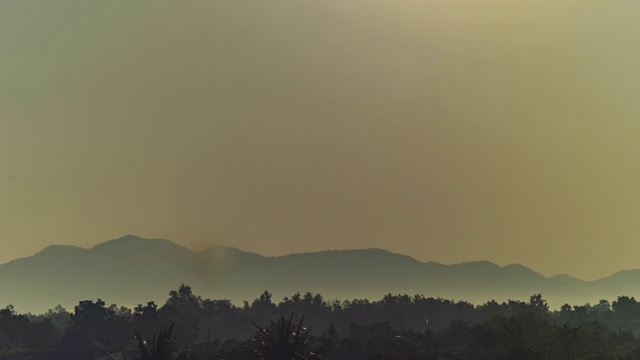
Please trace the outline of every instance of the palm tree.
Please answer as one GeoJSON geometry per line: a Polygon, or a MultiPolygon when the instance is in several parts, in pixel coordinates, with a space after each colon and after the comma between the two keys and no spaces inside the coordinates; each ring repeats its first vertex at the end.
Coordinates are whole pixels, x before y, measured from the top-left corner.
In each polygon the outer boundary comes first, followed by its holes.
{"type": "Polygon", "coordinates": [[[135,334],[140,355],[140,360],[185,360],[189,359],[189,351],[185,348],[178,352],[177,340],[173,335],[174,322],[169,326],[163,326],[157,335],[154,335],[153,339],[149,340],[145,340],[137,330],[135,334]]]}
{"type": "Polygon", "coordinates": [[[258,330],[250,341],[247,347],[255,359],[264,360],[301,360],[322,359],[321,354],[323,350],[312,352],[310,348],[311,337],[310,330],[303,326],[304,315],[300,320],[297,325],[293,322],[293,313],[287,321],[282,314],[277,321],[271,321],[270,325],[263,328],[254,323],[258,330]]]}

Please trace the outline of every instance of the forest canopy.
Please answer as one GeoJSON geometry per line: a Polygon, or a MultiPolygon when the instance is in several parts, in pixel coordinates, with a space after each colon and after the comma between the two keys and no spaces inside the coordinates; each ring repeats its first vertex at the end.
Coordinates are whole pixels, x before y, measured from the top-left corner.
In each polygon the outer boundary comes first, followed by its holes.
{"type": "Polygon", "coordinates": [[[8,354],[85,349],[120,349],[135,358],[143,354],[144,347],[159,336],[170,337],[175,343],[175,351],[180,349],[193,358],[263,358],[265,353],[277,349],[278,341],[277,332],[298,335],[296,346],[313,358],[335,358],[356,354],[364,356],[402,354],[446,355],[453,359],[498,358],[534,358],[543,352],[549,359],[586,358],[633,358],[635,350],[640,348],[640,303],[632,297],[620,296],[615,301],[601,300],[598,304],[572,305],[567,304],[552,312],[541,294],[533,294],[528,301],[509,300],[501,303],[491,301],[480,305],[439,298],[389,294],[378,300],[357,299],[340,301],[324,299],[320,294],[296,293],[275,303],[270,292],[265,291],[252,301],[238,306],[226,299],[205,299],[195,294],[189,285],[181,284],[178,289],[170,291],[166,303],[159,305],[151,301],[132,308],[108,304],[102,299],[81,301],[69,312],[60,305],[43,314],[18,314],[11,304],[0,311],[0,345],[8,354]],[[136,346],[134,334],[139,341],[136,346]]]}

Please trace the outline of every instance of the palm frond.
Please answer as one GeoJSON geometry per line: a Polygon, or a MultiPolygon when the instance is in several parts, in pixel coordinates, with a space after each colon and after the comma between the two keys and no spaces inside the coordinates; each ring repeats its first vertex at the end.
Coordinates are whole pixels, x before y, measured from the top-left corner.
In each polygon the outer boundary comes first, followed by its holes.
{"type": "Polygon", "coordinates": [[[273,321],[266,327],[262,327],[252,322],[258,330],[249,342],[244,345],[245,349],[249,350],[254,358],[266,360],[294,360],[315,359],[320,357],[315,353],[310,351],[310,342],[311,338],[309,330],[304,327],[304,316],[300,319],[298,323],[294,323],[293,314],[287,320],[281,315],[277,321],[273,321]]]}
{"type": "Polygon", "coordinates": [[[145,340],[136,329],[135,337],[140,355],[140,360],[184,360],[189,358],[188,345],[179,351],[178,350],[177,342],[173,334],[175,322],[170,325],[161,327],[160,331],[150,340],[145,340]]]}

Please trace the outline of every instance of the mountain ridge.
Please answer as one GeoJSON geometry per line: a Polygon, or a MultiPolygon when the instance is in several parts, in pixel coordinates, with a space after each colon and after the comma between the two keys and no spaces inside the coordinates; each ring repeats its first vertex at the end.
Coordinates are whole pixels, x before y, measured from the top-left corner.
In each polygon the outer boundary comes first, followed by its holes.
{"type": "Polygon", "coordinates": [[[75,245],[59,244],[55,244],[49,245],[33,255],[20,258],[13,259],[1,264],[0,267],[14,261],[33,257],[59,249],[88,250],[92,250],[105,248],[126,243],[128,247],[132,241],[147,244],[154,242],[159,243],[164,243],[179,249],[185,249],[195,253],[199,253],[211,251],[221,251],[256,255],[264,258],[275,259],[298,256],[319,255],[330,253],[335,253],[380,252],[385,254],[399,257],[403,257],[422,264],[431,264],[441,266],[459,266],[474,265],[494,267],[500,269],[511,268],[521,268],[539,274],[547,279],[566,276],[579,281],[588,282],[595,282],[612,276],[617,274],[624,273],[640,269],[624,269],[607,276],[594,280],[584,280],[564,273],[550,276],[545,276],[528,266],[517,263],[512,263],[505,265],[499,265],[488,260],[473,260],[456,263],[445,263],[434,261],[421,261],[409,255],[393,252],[379,247],[346,249],[332,249],[285,254],[281,255],[263,255],[255,252],[243,250],[239,248],[222,244],[215,245],[199,250],[194,250],[164,238],[145,238],[132,234],[128,234],[123,236],[96,244],[90,247],[83,247],[75,245]]]}
{"type": "Polygon", "coordinates": [[[634,286],[640,279],[640,270],[623,271],[595,281],[585,281],[563,274],[547,277],[519,263],[500,266],[488,261],[472,261],[456,264],[443,264],[435,262],[423,262],[409,256],[378,248],[342,250],[330,250],[273,256],[266,256],[223,245],[218,245],[196,251],[165,239],[146,239],[132,234],[85,248],[69,245],[52,245],[29,257],[13,260],[0,266],[0,287],[11,291],[0,292],[0,306],[10,304],[41,312],[60,304],[71,306],[80,300],[102,298],[110,302],[132,306],[149,301],[162,301],[170,289],[174,289],[181,283],[190,283],[198,293],[210,298],[225,298],[237,302],[253,299],[266,289],[277,297],[306,292],[320,293],[327,298],[379,298],[388,293],[403,293],[465,300],[476,303],[482,303],[490,300],[527,299],[531,294],[542,293],[552,306],[558,307],[565,302],[581,304],[620,295],[634,295],[634,286]]]}

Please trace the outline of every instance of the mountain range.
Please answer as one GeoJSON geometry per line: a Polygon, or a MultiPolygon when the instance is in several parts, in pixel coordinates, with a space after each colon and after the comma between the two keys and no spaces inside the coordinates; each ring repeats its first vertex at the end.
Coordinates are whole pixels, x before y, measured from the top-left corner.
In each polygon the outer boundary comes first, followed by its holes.
{"type": "Polygon", "coordinates": [[[387,293],[432,296],[481,303],[491,300],[504,301],[508,299],[527,300],[530,295],[540,293],[554,309],[565,303],[582,305],[587,302],[595,303],[600,299],[615,300],[618,295],[635,296],[640,282],[640,269],[623,271],[595,281],[585,281],[566,275],[546,277],[524,266],[515,264],[502,267],[487,261],[479,261],[448,265],[432,262],[421,262],[409,256],[393,253],[382,249],[334,250],[269,257],[224,246],[217,246],[198,251],[194,251],[164,239],[144,239],[137,236],[130,235],[102,243],[89,249],[73,246],[52,245],[32,256],[11,261],[0,266],[0,308],[12,303],[19,312],[41,313],[59,304],[71,309],[80,300],[101,298],[108,304],[131,306],[152,301],[163,304],[170,290],[177,289],[181,283],[190,284],[197,295],[214,299],[229,299],[238,305],[254,299],[266,290],[274,294],[274,302],[297,292],[321,293],[326,299],[351,300],[355,298],[379,299],[387,293]]]}

